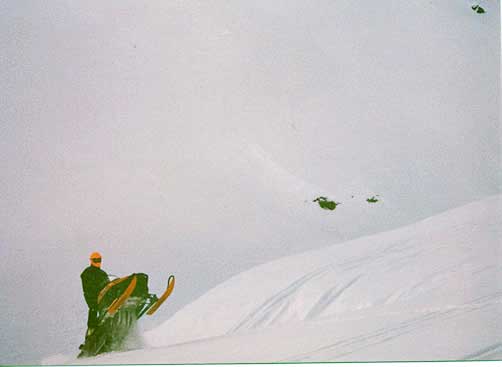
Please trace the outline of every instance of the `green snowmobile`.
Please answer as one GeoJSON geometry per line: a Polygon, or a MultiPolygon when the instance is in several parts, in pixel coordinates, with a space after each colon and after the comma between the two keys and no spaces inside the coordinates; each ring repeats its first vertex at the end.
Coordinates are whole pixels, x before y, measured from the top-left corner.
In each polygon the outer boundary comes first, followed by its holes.
{"type": "Polygon", "coordinates": [[[101,291],[98,296],[98,326],[92,329],[88,329],[84,344],[79,347],[81,351],[77,358],[90,357],[103,353],[121,350],[125,341],[136,321],[145,314],[152,315],[172,293],[176,279],[171,275],[168,280],[168,285],[165,292],[159,297],[148,292],[148,276],[143,273],[135,273],[128,276],[116,279],[107,284],[101,291]]]}

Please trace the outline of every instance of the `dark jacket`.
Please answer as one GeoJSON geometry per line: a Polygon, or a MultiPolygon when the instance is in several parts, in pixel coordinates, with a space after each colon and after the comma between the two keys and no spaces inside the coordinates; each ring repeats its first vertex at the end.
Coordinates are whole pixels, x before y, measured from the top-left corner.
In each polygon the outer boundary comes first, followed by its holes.
{"type": "Polygon", "coordinates": [[[97,267],[91,265],[84,270],[81,275],[82,285],[85,299],[87,304],[90,309],[95,309],[97,306],[97,298],[100,291],[108,284],[109,280],[107,273],[97,267]]]}

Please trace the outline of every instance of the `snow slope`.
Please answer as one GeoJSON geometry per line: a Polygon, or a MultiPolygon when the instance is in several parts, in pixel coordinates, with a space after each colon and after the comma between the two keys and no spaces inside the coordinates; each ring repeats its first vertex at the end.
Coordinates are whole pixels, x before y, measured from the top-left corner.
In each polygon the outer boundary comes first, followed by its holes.
{"type": "Polygon", "coordinates": [[[501,307],[502,299],[500,238],[502,234],[502,195],[496,195],[443,213],[399,229],[353,240],[322,249],[280,259],[239,274],[211,290],[155,329],[144,334],[148,349],[105,355],[85,362],[101,364],[114,363],[186,363],[231,362],[411,360],[502,359],[501,307]]]}

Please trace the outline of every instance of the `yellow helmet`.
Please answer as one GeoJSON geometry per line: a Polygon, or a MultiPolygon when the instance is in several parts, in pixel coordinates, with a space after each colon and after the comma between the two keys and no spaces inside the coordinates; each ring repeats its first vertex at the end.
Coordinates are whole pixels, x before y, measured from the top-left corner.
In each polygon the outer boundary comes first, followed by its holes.
{"type": "Polygon", "coordinates": [[[102,256],[101,255],[99,252],[93,252],[90,256],[90,261],[91,265],[99,268],[100,267],[101,267],[102,256]]]}

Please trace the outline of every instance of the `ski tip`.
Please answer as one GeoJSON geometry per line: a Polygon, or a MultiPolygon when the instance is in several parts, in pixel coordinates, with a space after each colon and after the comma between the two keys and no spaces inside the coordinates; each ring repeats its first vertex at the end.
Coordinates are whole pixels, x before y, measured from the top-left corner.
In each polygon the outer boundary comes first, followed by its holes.
{"type": "Polygon", "coordinates": [[[172,288],[174,287],[175,283],[175,277],[174,275],[170,275],[168,279],[167,285],[167,289],[172,288]]]}

